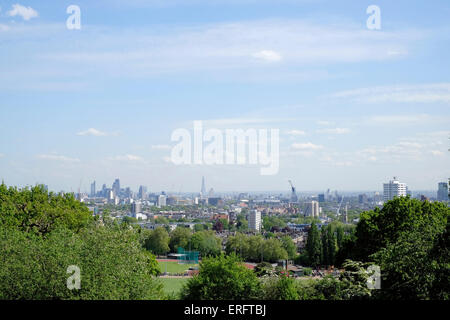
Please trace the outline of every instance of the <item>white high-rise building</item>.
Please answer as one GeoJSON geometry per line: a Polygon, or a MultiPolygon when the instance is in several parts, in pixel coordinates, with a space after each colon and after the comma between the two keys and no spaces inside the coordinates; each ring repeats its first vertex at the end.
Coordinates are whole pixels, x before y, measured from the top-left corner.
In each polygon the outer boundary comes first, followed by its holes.
{"type": "Polygon", "coordinates": [[[385,203],[386,202],[390,200],[394,199],[394,197],[399,197],[406,196],[407,194],[407,185],[404,183],[399,182],[395,176],[394,179],[389,182],[384,184],[384,189],[383,187],[384,195],[383,199],[385,203]]]}
{"type": "Polygon", "coordinates": [[[249,215],[249,219],[248,226],[250,230],[260,232],[261,230],[261,212],[257,210],[251,210],[249,215]]]}
{"type": "Polygon", "coordinates": [[[166,195],[160,195],[158,198],[158,207],[161,207],[159,208],[166,206],[167,204],[167,199],[166,195]]]}
{"type": "Polygon", "coordinates": [[[320,213],[319,202],[316,201],[306,202],[305,215],[305,216],[318,217],[319,217],[320,213]]]}

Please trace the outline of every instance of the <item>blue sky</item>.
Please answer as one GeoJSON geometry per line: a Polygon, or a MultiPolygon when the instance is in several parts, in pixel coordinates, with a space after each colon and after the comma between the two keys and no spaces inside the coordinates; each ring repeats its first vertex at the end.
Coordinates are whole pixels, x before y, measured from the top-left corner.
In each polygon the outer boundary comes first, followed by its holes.
{"type": "Polygon", "coordinates": [[[287,180],[292,179],[299,190],[380,190],[383,182],[396,175],[413,190],[437,189],[437,183],[449,177],[450,96],[449,61],[450,41],[449,1],[409,1],[209,0],[173,0],[57,1],[17,1],[0,1],[0,176],[7,184],[20,186],[43,182],[54,190],[77,190],[81,180],[82,189],[87,190],[92,180],[110,185],[116,177],[134,189],[145,184],[152,191],[199,191],[202,175],[206,176],[208,185],[218,191],[283,190],[288,188],[287,180]],[[192,129],[193,120],[203,120],[207,126],[217,128],[275,128],[280,130],[280,172],[273,176],[260,176],[259,166],[175,166],[167,161],[172,146],[171,133],[178,128],[192,129]],[[80,5],[82,30],[68,30],[66,8],[72,4],[80,5]],[[381,30],[368,30],[366,8],[373,3],[381,8],[381,30]],[[14,11],[13,5],[20,5],[21,10],[14,11]]]}

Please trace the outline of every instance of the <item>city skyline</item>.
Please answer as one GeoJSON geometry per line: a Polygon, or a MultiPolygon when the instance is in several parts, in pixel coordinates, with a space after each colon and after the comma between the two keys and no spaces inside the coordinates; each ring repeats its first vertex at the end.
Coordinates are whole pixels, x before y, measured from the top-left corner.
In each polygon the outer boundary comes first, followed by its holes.
{"type": "Polygon", "coordinates": [[[386,1],[346,3],[345,7],[332,1],[259,1],[257,7],[254,1],[121,1],[92,3],[82,0],[77,3],[81,10],[81,30],[66,30],[67,3],[18,1],[23,10],[12,10],[17,1],[2,1],[0,13],[0,72],[1,116],[0,125],[0,177],[9,185],[23,186],[43,182],[53,190],[78,190],[78,186],[88,192],[94,179],[97,188],[120,177],[123,184],[137,190],[142,184],[155,191],[195,192],[200,189],[198,177],[207,176],[207,185],[224,192],[290,190],[288,181],[292,180],[298,192],[330,188],[345,191],[382,190],[382,184],[397,175],[412,190],[436,190],[438,183],[448,181],[450,104],[450,62],[445,55],[450,50],[448,17],[450,11],[444,0],[430,4],[406,1],[386,1]],[[280,129],[280,155],[279,172],[272,176],[261,176],[257,165],[175,165],[169,161],[172,148],[171,134],[180,127],[191,130],[195,120],[202,120],[207,129],[280,129]],[[367,6],[377,4],[381,11],[381,30],[367,30],[367,6]]]}

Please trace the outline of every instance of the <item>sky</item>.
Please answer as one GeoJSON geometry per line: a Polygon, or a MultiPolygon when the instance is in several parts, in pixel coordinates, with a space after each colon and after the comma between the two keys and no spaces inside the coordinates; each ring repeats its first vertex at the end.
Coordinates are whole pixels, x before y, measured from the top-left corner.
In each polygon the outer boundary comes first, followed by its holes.
{"type": "Polygon", "coordinates": [[[316,190],[382,190],[382,184],[396,176],[412,190],[437,190],[437,183],[449,179],[450,117],[450,6],[447,0],[421,1],[229,0],[155,0],[39,1],[0,1],[0,177],[9,185],[22,186],[46,183],[52,191],[88,190],[92,181],[111,186],[115,178],[135,190],[143,184],[152,192],[200,192],[202,175],[206,178],[207,187],[219,192],[289,190],[288,180],[292,180],[299,191],[316,190]],[[260,175],[260,165],[176,165],[170,162],[171,151],[176,144],[170,137],[178,127],[193,131],[193,122],[202,120],[205,127],[217,129],[278,129],[280,140],[279,172],[273,175],[260,175]],[[370,16],[366,11],[371,4],[380,7],[381,29],[369,29],[366,23],[370,16]],[[80,6],[81,29],[67,29],[69,5],[80,6]]]}

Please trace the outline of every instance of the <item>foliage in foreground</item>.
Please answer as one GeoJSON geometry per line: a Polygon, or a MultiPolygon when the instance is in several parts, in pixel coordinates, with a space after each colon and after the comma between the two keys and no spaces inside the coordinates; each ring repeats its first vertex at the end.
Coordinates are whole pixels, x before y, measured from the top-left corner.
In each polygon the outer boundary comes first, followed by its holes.
{"type": "Polygon", "coordinates": [[[215,258],[205,258],[200,264],[200,270],[199,275],[191,278],[181,291],[181,298],[184,300],[250,300],[257,299],[260,294],[260,283],[254,272],[246,268],[235,255],[225,256],[223,254],[215,258]]]}
{"type": "Polygon", "coordinates": [[[80,300],[122,300],[159,299],[163,296],[162,286],[154,276],[160,272],[155,257],[141,247],[134,230],[93,226],[76,233],[64,228],[57,228],[46,237],[24,232],[10,228],[0,228],[0,300],[7,300],[23,299],[28,300],[67,299],[80,300]],[[67,268],[72,265],[78,266],[81,270],[81,290],[68,290],[67,285],[67,280],[72,274],[67,274],[67,268]]]}

